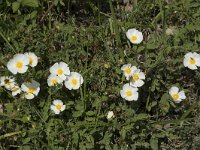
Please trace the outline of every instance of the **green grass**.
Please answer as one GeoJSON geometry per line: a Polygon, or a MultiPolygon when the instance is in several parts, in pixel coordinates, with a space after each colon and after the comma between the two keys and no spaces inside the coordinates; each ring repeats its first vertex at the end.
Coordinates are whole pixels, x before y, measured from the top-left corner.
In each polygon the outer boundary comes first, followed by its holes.
{"type": "Polygon", "coordinates": [[[27,100],[20,97],[13,97],[10,92],[0,86],[0,102],[3,110],[0,114],[0,143],[1,149],[57,149],[61,150],[68,149],[116,149],[126,150],[131,149],[163,149],[199,149],[199,134],[200,126],[199,109],[200,103],[199,82],[200,74],[199,69],[194,71],[184,67],[183,62],[184,55],[189,52],[200,52],[199,46],[200,42],[200,18],[200,5],[197,0],[187,0],[173,1],[169,4],[161,0],[138,0],[125,5],[110,0],[105,2],[99,1],[74,2],[69,0],[63,4],[61,0],[54,4],[35,0],[33,4],[22,3],[17,10],[13,12],[12,0],[9,4],[0,0],[0,76],[11,75],[6,66],[7,62],[17,53],[33,52],[40,58],[37,66],[24,74],[16,74],[16,79],[19,84],[31,78],[41,83],[39,96],[32,100],[27,100]],[[54,63],[63,61],[67,63],[72,71],[80,72],[84,78],[84,83],[79,90],[70,91],[63,87],[48,87],[47,80],[49,69],[54,63]],[[139,100],[130,102],[123,100],[119,93],[123,85],[127,82],[120,69],[122,65],[129,63],[136,66],[146,73],[145,85],[139,89],[139,100]],[[187,99],[179,104],[174,103],[168,94],[168,90],[174,85],[178,86],[186,92],[187,99]],[[124,33],[130,28],[136,28],[144,33],[144,41],[138,45],[131,44],[124,33]],[[66,110],[59,115],[54,115],[49,108],[53,99],[61,99],[66,106],[66,110]],[[105,118],[109,110],[113,110],[116,117],[109,121],[105,118]],[[166,35],[167,28],[173,29],[173,35],[166,35]],[[133,9],[128,12],[128,7],[133,9]]]}

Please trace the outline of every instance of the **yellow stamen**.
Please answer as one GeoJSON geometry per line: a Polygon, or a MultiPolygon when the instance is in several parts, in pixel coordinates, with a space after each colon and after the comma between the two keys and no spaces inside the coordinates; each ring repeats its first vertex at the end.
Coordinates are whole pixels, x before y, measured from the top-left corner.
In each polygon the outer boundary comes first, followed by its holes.
{"type": "Polygon", "coordinates": [[[193,65],[194,64],[196,64],[196,60],[194,58],[190,57],[189,63],[193,65]]]}
{"type": "Polygon", "coordinates": [[[135,42],[138,38],[136,37],[138,36],[132,36],[131,39],[131,41],[135,42]]]}
{"type": "Polygon", "coordinates": [[[132,77],[134,81],[136,81],[140,79],[138,75],[136,74],[135,73],[132,77]]]}
{"type": "Polygon", "coordinates": [[[126,90],[126,96],[132,96],[133,95],[132,91],[128,90],[127,92],[126,90]]]}
{"type": "Polygon", "coordinates": [[[30,56],[29,59],[29,64],[31,64],[32,66],[33,60],[30,56]]]}
{"type": "Polygon", "coordinates": [[[177,94],[173,94],[172,97],[174,100],[178,100],[179,99],[179,95],[176,93],[177,94]]]}
{"type": "Polygon", "coordinates": [[[33,88],[29,88],[31,89],[28,89],[27,93],[32,94],[34,94],[35,89],[33,88]]]}
{"type": "Polygon", "coordinates": [[[6,80],[4,81],[6,85],[10,85],[11,83],[12,82],[8,79],[4,79],[6,80]]]}
{"type": "Polygon", "coordinates": [[[130,74],[131,73],[131,69],[130,68],[126,68],[125,71],[126,74],[130,74]]]}
{"type": "Polygon", "coordinates": [[[59,105],[56,105],[56,109],[59,110],[61,110],[61,105],[57,104],[59,105]]]}
{"type": "Polygon", "coordinates": [[[52,85],[55,85],[59,82],[55,79],[52,79],[51,82],[52,85]]]}
{"type": "Polygon", "coordinates": [[[74,86],[75,85],[78,83],[77,79],[72,79],[71,82],[74,86]]]}
{"type": "Polygon", "coordinates": [[[20,61],[19,60],[16,64],[16,68],[21,69],[23,67],[23,63],[20,61]]]}
{"type": "Polygon", "coordinates": [[[20,88],[16,86],[11,90],[14,92],[15,92],[20,88]]]}
{"type": "Polygon", "coordinates": [[[57,72],[58,75],[62,75],[63,74],[63,70],[62,69],[58,69],[57,72]]]}

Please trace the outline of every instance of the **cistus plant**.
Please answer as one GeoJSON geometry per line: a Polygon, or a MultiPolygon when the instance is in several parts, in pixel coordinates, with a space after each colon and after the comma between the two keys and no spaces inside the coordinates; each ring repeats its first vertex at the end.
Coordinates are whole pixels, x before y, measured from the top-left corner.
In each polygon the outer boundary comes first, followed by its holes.
{"type": "Polygon", "coordinates": [[[102,1],[98,0],[94,1],[88,0],[84,1],[70,0],[66,1],[58,0],[51,1],[33,0],[8,0],[0,2],[0,119],[0,149],[5,150],[9,149],[30,150],[34,149],[55,150],[138,150],[199,149],[200,123],[200,94],[199,90],[200,66],[199,10],[200,4],[198,0],[160,0],[120,1],[114,0],[102,1]]]}

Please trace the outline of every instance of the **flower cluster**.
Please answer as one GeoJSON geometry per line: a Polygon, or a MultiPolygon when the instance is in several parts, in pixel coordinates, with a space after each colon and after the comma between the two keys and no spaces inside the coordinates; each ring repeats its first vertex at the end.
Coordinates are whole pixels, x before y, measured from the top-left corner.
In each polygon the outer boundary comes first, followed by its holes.
{"type": "Polygon", "coordinates": [[[50,69],[50,73],[51,73],[48,78],[47,80],[48,86],[54,86],[59,84],[63,84],[63,81],[65,86],[65,87],[70,90],[74,89],[75,90],[80,88],[81,84],[83,84],[83,79],[82,75],[76,72],[70,72],[70,70],[68,66],[65,62],[58,62],[60,63],[55,63],[50,69]]]}
{"type": "Polygon", "coordinates": [[[28,69],[28,66],[35,67],[38,63],[38,57],[33,53],[29,52],[29,53],[22,54],[18,54],[14,55],[14,57],[10,60],[9,61],[7,64],[7,67],[10,72],[14,74],[21,73],[21,74],[25,73],[28,69]]]}
{"type": "MultiPolygon", "coordinates": [[[[59,62],[50,67],[50,73],[51,73],[48,78],[47,81],[48,86],[54,86],[59,85],[57,84],[63,85],[63,81],[65,86],[65,87],[70,90],[75,90],[79,89],[81,85],[82,85],[84,80],[83,79],[82,75],[76,72],[71,72],[68,66],[69,65],[64,62],[59,62]]],[[[51,105],[50,109],[56,114],[58,114],[63,111],[65,110],[65,106],[61,100],[57,100],[57,99],[53,101],[53,105],[51,105]]]]}
{"type": "MultiPolygon", "coordinates": [[[[121,67],[121,71],[122,70],[124,75],[126,78],[126,80],[130,80],[130,83],[126,83],[123,87],[124,88],[120,91],[121,97],[129,101],[137,100],[138,98],[138,87],[140,87],[143,85],[144,85],[145,74],[138,69],[137,68],[136,66],[131,66],[131,64],[126,64],[121,67]]],[[[186,67],[193,70],[197,69],[197,67],[200,67],[200,55],[195,52],[190,52],[185,55],[183,64],[186,67]]],[[[142,32],[141,32],[134,28],[130,29],[126,32],[127,39],[128,38],[132,44],[139,44],[143,41],[143,37],[142,32]]],[[[177,103],[181,102],[184,99],[186,99],[185,93],[184,91],[180,91],[179,93],[179,88],[173,86],[169,91],[170,96],[171,96],[173,101],[177,103]]]]}
{"type": "MultiPolygon", "coordinates": [[[[183,63],[185,67],[187,67],[192,70],[194,70],[198,69],[199,66],[200,68],[200,55],[198,53],[194,52],[190,52],[186,54],[185,54],[183,63]]],[[[179,103],[183,100],[186,99],[185,92],[183,90],[179,92],[179,88],[174,86],[169,90],[169,93],[172,99],[175,103],[179,103]]]]}
{"type": "MultiPolygon", "coordinates": [[[[190,52],[186,54],[185,54],[183,62],[184,66],[190,68],[188,69],[194,70],[198,69],[199,66],[200,68],[200,55],[198,53],[194,52],[190,52]]],[[[174,86],[169,90],[169,93],[172,99],[175,103],[179,103],[183,100],[186,99],[185,92],[183,90],[179,92],[179,88],[174,86]]]]}
{"type": "Polygon", "coordinates": [[[129,101],[133,101],[134,100],[136,101],[138,98],[138,87],[142,87],[140,86],[144,85],[145,74],[139,69],[135,66],[131,66],[131,64],[126,64],[121,67],[121,71],[122,69],[124,76],[127,78],[125,79],[130,81],[130,83],[126,83],[123,87],[123,88],[120,92],[120,93],[122,97],[123,98],[129,101]]]}
{"type": "Polygon", "coordinates": [[[17,96],[16,95],[21,93],[21,89],[17,83],[16,82],[14,77],[10,76],[4,76],[0,77],[0,86],[2,87],[6,87],[4,88],[10,91],[11,91],[13,96],[17,96]]]}
{"type": "MultiPolygon", "coordinates": [[[[0,86],[4,87],[8,90],[11,91],[13,96],[15,96],[19,94],[23,91],[23,97],[25,97],[27,99],[32,99],[36,96],[37,96],[40,90],[40,84],[34,80],[31,79],[30,81],[22,83],[21,88],[18,84],[13,76],[3,76],[1,77],[0,78],[0,86]]],[[[21,73],[21,74],[26,72],[28,70],[28,66],[33,67],[35,67],[38,63],[38,58],[34,53],[30,52],[22,54],[17,54],[7,63],[7,67],[10,72],[14,74],[21,73]]]]}
{"type": "MultiPolygon", "coordinates": [[[[48,77],[47,82],[48,86],[65,85],[66,88],[70,90],[75,90],[79,89],[82,84],[84,80],[81,74],[77,72],[71,72],[68,66],[65,62],[57,62],[52,66],[50,68],[50,74],[48,77]]],[[[135,66],[133,66],[130,64],[124,64],[121,68],[126,79],[130,82],[125,84],[120,92],[121,97],[128,101],[137,101],[139,96],[138,92],[138,88],[144,86],[145,75],[142,71],[135,66]]],[[[23,96],[27,99],[32,99],[37,96],[40,90],[40,83],[32,79],[23,83],[20,87],[13,76],[2,76],[0,79],[0,86],[12,92],[12,95],[15,96],[23,92],[23,96]]],[[[14,75],[18,73],[22,74],[28,71],[28,66],[33,67],[37,66],[38,62],[38,58],[35,54],[31,52],[26,52],[28,53],[14,55],[12,59],[7,63],[7,67],[10,72],[14,75]]],[[[196,70],[200,65],[200,55],[195,52],[189,52],[184,56],[184,60],[183,62],[184,66],[192,70],[196,70]]],[[[140,44],[143,40],[143,36],[142,32],[138,31],[138,30],[134,28],[130,29],[126,32],[127,39],[128,38],[132,44],[140,44]]],[[[169,91],[169,94],[174,102],[179,103],[184,99],[186,99],[185,93],[182,89],[180,92],[178,87],[173,86],[169,91]]],[[[64,111],[66,107],[61,100],[55,99],[50,107],[50,108],[55,114],[59,114],[60,112],[64,111]]],[[[107,115],[107,119],[110,119],[114,117],[114,111],[109,111],[107,115]]]]}

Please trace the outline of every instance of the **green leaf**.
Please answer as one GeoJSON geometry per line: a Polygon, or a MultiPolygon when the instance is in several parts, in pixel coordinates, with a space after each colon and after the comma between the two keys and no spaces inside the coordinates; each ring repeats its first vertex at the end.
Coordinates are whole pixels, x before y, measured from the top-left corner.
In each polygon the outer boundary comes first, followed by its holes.
{"type": "Polygon", "coordinates": [[[148,114],[142,113],[140,114],[139,114],[136,116],[137,120],[141,120],[146,119],[148,118],[148,114]]]}
{"type": "Polygon", "coordinates": [[[61,0],[60,0],[60,4],[63,6],[65,6],[65,3],[61,0]]]}
{"type": "Polygon", "coordinates": [[[80,110],[80,111],[84,110],[84,104],[82,102],[78,102],[80,103],[76,104],[75,108],[76,110],[80,110]]]}
{"type": "Polygon", "coordinates": [[[12,8],[13,12],[19,11],[18,10],[20,6],[20,3],[18,2],[13,2],[12,4],[12,8]]]}
{"type": "Polygon", "coordinates": [[[23,141],[23,144],[27,144],[31,139],[29,136],[27,139],[26,137],[23,141]]]}
{"type": "Polygon", "coordinates": [[[152,43],[147,43],[146,48],[149,49],[156,49],[158,46],[156,44],[152,43]]]}
{"type": "Polygon", "coordinates": [[[40,6],[39,5],[38,0],[22,0],[21,3],[23,6],[36,7],[40,6]]]}
{"type": "Polygon", "coordinates": [[[121,131],[120,130],[120,134],[123,140],[124,139],[126,138],[126,131],[123,127],[121,131]]]}
{"type": "Polygon", "coordinates": [[[76,118],[77,117],[81,116],[82,115],[82,111],[74,111],[72,116],[76,118]]]}
{"type": "Polygon", "coordinates": [[[145,47],[144,46],[140,46],[139,48],[138,46],[137,52],[139,53],[145,50],[145,47]]]}
{"type": "Polygon", "coordinates": [[[13,103],[8,103],[4,106],[6,106],[6,109],[8,113],[13,112],[14,108],[13,110],[13,103]]]}
{"type": "Polygon", "coordinates": [[[37,11],[33,11],[30,15],[31,19],[36,18],[37,14],[37,11]]]}
{"type": "Polygon", "coordinates": [[[151,145],[152,150],[158,150],[158,139],[156,138],[151,138],[150,143],[150,147],[151,145]]]}
{"type": "Polygon", "coordinates": [[[57,6],[58,2],[58,0],[54,0],[54,5],[57,6]]]}
{"type": "Polygon", "coordinates": [[[160,105],[161,109],[164,113],[168,113],[170,106],[169,101],[168,103],[169,97],[170,96],[166,93],[162,95],[164,96],[161,97],[160,105]]]}
{"type": "Polygon", "coordinates": [[[91,116],[95,115],[95,112],[91,111],[88,111],[86,114],[86,115],[91,116]]]}

